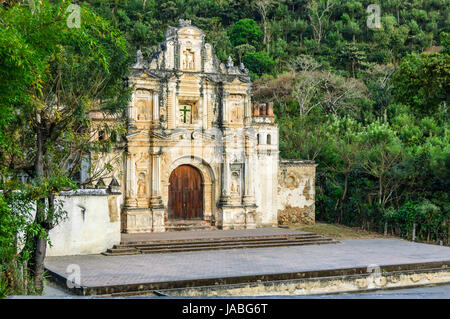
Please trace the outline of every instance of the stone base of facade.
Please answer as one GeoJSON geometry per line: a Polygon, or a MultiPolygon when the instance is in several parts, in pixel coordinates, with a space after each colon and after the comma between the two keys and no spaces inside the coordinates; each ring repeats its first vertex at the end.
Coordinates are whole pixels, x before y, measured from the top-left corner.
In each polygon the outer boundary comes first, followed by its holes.
{"type": "Polygon", "coordinates": [[[126,233],[135,233],[158,232],[165,232],[164,219],[164,207],[158,207],[156,208],[124,208],[122,216],[122,231],[126,233]]]}
{"type": "Polygon", "coordinates": [[[278,225],[299,224],[304,224],[311,225],[315,224],[315,212],[314,205],[303,207],[304,208],[296,207],[292,207],[288,206],[284,209],[278,211],[278,225]]]}
{"type": "Polygon", "coordinates": [[[216,226],[220,229],[226,230],[231,229],[253,229],[257,228],[255,214],[256,216],[255,207],[235,206],[223,206],[219,208],[218,221],[217,219],[216,226]]]}

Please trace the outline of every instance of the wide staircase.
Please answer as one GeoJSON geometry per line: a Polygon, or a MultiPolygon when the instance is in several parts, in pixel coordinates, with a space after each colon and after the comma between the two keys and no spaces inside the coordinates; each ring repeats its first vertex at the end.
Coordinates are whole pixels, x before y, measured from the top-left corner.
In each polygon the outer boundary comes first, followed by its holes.
{"type": "Polygon", "coordinates": [[[196,238],[174,239],[162,240],[140,241],[127,241],[117,245],[103,253],[104,255],[111,256],[131,255],[142,254],[168,253],[201,251],[214,250],[275,247],[313,245],[334,244],[340,242],[318,234],[304,232],[297,234],[283,234],[261,235],[252,234],[233,237],[229,236],[221,238],[196,238]]]}
{"type": "Polygon", "coordinates": [[[215,228],[208,222],[203,220],[170,220],[166,222],[165,226],[165,230],[168,231],[193,231],[210,230],[215,228]]]}

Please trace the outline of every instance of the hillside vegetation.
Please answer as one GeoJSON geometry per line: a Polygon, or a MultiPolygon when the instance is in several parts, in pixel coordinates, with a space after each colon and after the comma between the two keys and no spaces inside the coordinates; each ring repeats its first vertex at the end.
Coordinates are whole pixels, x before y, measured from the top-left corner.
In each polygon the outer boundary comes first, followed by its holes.
{"type": "Polygon", "coordinates": [[[132,0],[126,1],[88,0],[89,5],[123,32],[129,43],[129,51],[132,56],[140,48],[147,58],[154,52],[168,26],[177,24],[180,18],[191,20],[194,25],[206,31],[206,40],[213,45],[219,58],[224,62],[229,55],[238,63],[243,62],[250,70],[254,83],[254,101],[274,101],[276,118],[280,128],[280,151],[283,158],[308,159],[317,161],[316,206],[317,219],[402,236],[406,238],[448,243],[450,150],[448,112],[449,82],[449,0],[392,0],[380,1],[328,0],[241,1],[227,0],[178,0],[172,1],[132,0]],[[372,19],[366,9],[374,3],[380,6],[380,28],[368,28],[366,19],[372,19]]]}

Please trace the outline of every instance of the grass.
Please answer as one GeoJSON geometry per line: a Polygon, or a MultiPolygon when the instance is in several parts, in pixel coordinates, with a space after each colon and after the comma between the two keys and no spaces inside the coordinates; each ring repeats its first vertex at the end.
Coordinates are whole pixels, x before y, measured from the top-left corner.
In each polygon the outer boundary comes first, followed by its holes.
{"type": "Polygon", "coordinates": [[[289,225],[289,229],[295,229],[307,232],[311,232],[329,237],[338,240],[360,239],[383,238],[392,238],[392,236],[385,236],[381,234],[360,229],[359,227],[350,227],[342,225],[336,224],[330,224],[317,222],[313,225],[289,225]]]}

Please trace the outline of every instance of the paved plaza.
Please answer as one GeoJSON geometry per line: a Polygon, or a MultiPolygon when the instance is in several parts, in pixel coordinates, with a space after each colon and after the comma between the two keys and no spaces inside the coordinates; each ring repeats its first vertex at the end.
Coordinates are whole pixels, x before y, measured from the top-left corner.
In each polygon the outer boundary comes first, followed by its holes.
{"type": "Polygon", "coordinates": [[[81,271],[81,285],[87,287],[109,286],[216,278],[273,274],[366,267],[370,265],[394,265],[446,261],[450,261],[450,247],[416,243],[395,239],[367,239],[365,240],[348,240],[332,245],[320,245],[246,249],[240,249],[209,251],[122,256],[85,255],[81,256],[48,257],[45,262],[46,268],[64,277],[68,275],[67,270],[69,265],[77,264],[81,271]]]}

